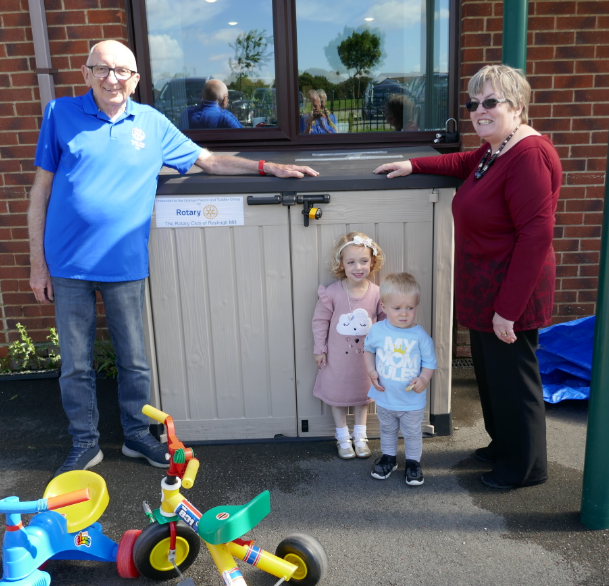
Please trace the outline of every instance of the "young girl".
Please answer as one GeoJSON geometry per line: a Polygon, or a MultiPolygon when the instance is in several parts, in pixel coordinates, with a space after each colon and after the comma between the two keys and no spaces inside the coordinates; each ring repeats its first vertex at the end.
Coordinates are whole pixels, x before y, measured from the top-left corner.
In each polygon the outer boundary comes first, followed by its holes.
{"type": "Polygon", "coordinates": [[[380,247],[363,233],[351,232],[338,240],[332,252],[330,270],[338,281],[327,287],[320,286],[318,290],[319,297],[313,318],[314,356],[319,370],[313,394],[331,406],[336,428],[336,437],[339,457],[345,459],[370,457],[371,453],[367,445],[366,425],[368,405],[372,400],[367,396],[370,384],[363,357],[365,338],[372,324],[386,318],[380,303],[379,287],[369,280],[383,266],[384,254],[380,247]],[[347,426],[347,411],[349,406],[353,406],[355,423],[352,437],[347,426]]]}

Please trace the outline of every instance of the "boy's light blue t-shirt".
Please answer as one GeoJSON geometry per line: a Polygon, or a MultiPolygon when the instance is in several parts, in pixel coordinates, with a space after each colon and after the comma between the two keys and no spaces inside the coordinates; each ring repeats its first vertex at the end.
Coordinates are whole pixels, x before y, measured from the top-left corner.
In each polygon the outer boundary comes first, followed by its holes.
{"type": "Polygon", "coordinates": [[[384,392],[377,391],[372,385],[368,394],[376,403],[386,409],[394,411],[405,411],[422,409],[426,406],[427,390],[420,393],[405,390],[412,380],[419,375],[423,367],[433,369],[437,368],[436,356],[432,339],[421,326],[416,325],[411,328],[400,328],[393,326],[386,319],[373,325],[365,339],[364,350],[376,354],[376,369],[379,374],[380,385],[386,388],[384,392]]]}

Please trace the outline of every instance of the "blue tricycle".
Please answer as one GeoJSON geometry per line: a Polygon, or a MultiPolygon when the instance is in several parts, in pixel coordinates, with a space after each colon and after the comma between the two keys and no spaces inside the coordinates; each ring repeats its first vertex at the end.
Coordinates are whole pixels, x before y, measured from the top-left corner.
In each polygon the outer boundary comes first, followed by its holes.
{"type": "Polygon", "coordinates": [[[6,515],[6,529],[2,549],[3,576],[0,580],[0,586],[49,586],[51,579],[49,574],[40,568],[49,560],[89,560],[116,563],[119,576],[126,578],[134,578],[140,575],[133,562],[133,546],[141,531],[126,531],[118,544],[103,533],[99,519],[108,505],[109,497],[105,482],[101,476],[89,471],[71,471],[54,478],[46,489],[41,500],[20,502],[18,497],[13,496],[0,500],[0,513],[6,515]],[[26,528],[22,525],[21,514],[35,514],[26,528]]]}

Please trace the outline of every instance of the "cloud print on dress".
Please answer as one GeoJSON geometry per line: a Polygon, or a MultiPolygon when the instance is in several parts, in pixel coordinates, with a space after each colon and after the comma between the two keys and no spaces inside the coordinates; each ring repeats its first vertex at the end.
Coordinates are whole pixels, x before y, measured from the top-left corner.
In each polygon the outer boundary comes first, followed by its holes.
{"type": "Polygon", "coordinates": [[[342,335],[359,335],[363,336],[367,335],[373,322],[364,308],[359,308],[354,310],[352,314],[353,318],[349,318],[350,314],[345,314],[341,315],[336,327],[338,333],[342,335]]]}

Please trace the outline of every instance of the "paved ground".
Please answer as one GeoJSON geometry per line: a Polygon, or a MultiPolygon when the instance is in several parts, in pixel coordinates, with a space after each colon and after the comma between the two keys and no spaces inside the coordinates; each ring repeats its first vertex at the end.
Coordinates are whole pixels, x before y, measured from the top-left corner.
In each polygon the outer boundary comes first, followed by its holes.
{"type": "MultiPolygon", "coordinates": [[[[334,442],[279,443],[197,447],[195,452],[203,464],[196,485],[186,496],[202,510],[221,504],[243,504],[264,489],[271,490],[272,513],[252,532],[259,545],[272,551],[282,538],[296,530],[316,536],[326,548],[330,563],[326,586],[481,585],[507,586],[526,585],[594,586],[609,585],[609,531],[588,531],[579,520],[587,403],[567,402],[548,408],[548,430],[551,479],[545,485],[506,492],[488,490],[478,480],[486,467],[471,457],[472,450],[486,444],[471,368],[454,370],[453,407],[455,431],[452,437],[425,440],[422,464],[427,478],[423,487],[407,488],[403,476],[403,450],[398,456],[399,470],[385,482],[370,478],[371,460],[341,461],[335,455],[334,442]]],[[[0,498],[15,494],[25,501],[40,498],[47,482],[70,448],[66,419],[61,409],[57,381],[0,382],[0,498]]],[[[147,523],[140,506],[141,500],[158,501],[162,472],[139,461],[128,460],[119,453],[122,442],[113,383],[101,380],[99,387],[104,462],[94,469],[105,477],[112,500],[101,521],[108,535],[117,540],[126,529],[141,528],[147,523]]],[[[48,564],[54,586],[91,584],[109,586],[124,584],[111,564],[59,561],[48,564]]],[[[222,584],[206,551],[187,573],[198,586],[222,584]]],[[[250,586],[272,586],[276,581],[270,576],[246,567],[244,573],[250,586]]],[[[130,581],[134,585],[153,584],[145,578],[130,581]]],[[[375,456],[379,455],[379,441],[370,442],[375,456]]]]}

